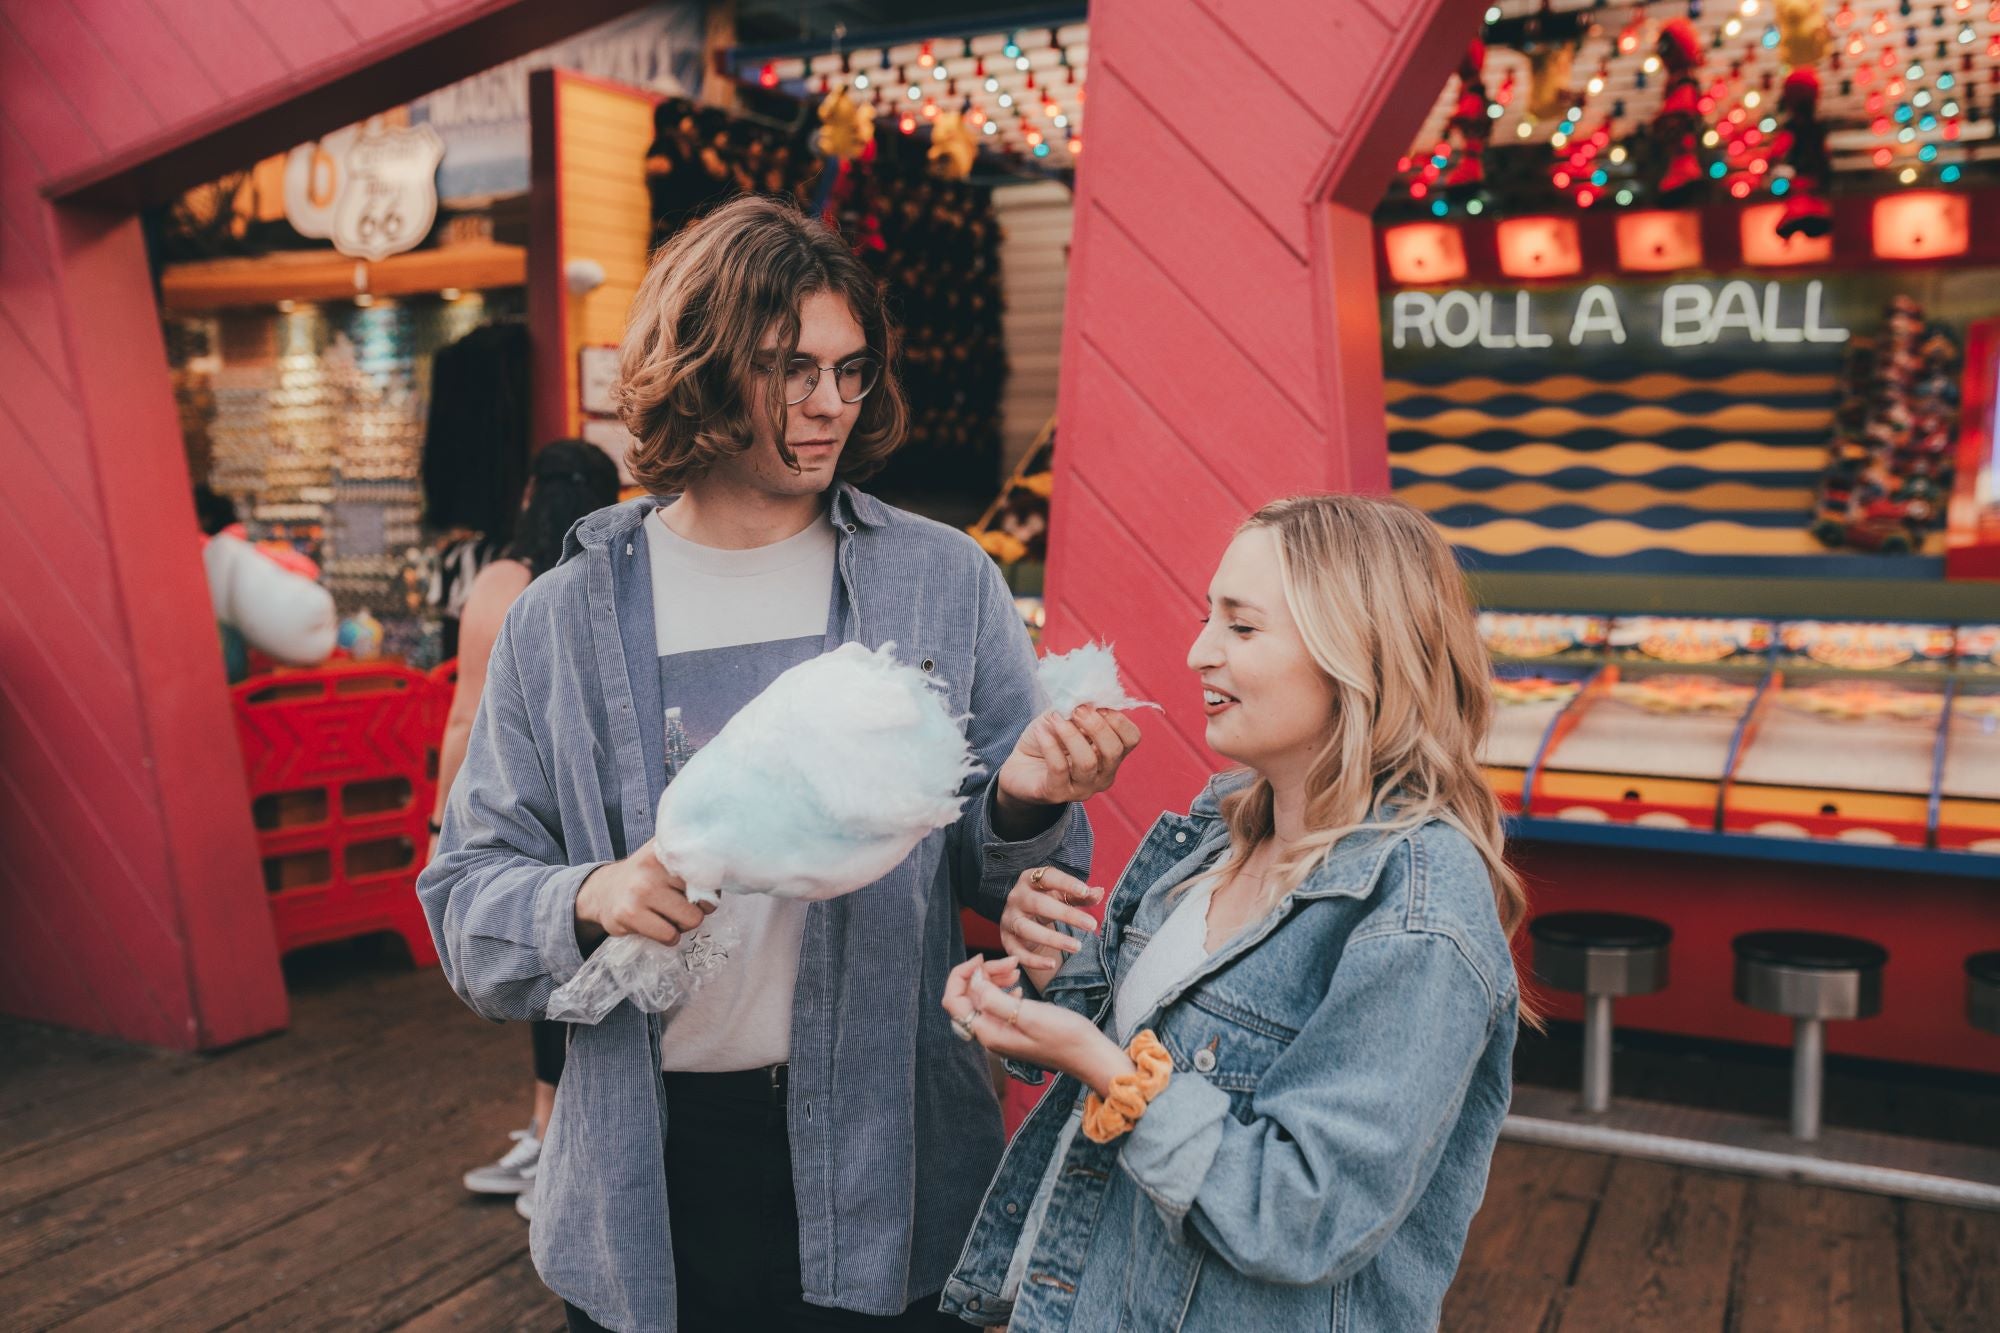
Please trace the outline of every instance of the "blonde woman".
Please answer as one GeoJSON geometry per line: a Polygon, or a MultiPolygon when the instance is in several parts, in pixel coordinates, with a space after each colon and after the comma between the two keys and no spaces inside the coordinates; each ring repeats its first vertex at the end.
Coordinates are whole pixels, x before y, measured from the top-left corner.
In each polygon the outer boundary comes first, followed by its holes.
{"type": "Polygon", "coordinates": [[[1099,933],[1077,906],[1097,892],[1052,867],[1023,873],[1001,919],[1010,959],[954,969],[942,1000],[959,1033],[1016,1062],[1061,1075],[1012,1142],[944,1295],[945,1308],[970,1323],[1037,1330],[1411,1330],[1435,1327],[1507,1108],[1520,993],[1507,937],[1525,914],[1521,885],[1504,863],[1498,806],[1474,759],[1489,713],[1488,667],[1452,556],[1425,519],[1401,503],[1325,494],[1277,501],[1250,516],[1222,558],[1188,662],[1204,695],[1207,745],[1242,767],[1213,781],[1188,813],[1157,821],[1113,893],[1099,933]]]}

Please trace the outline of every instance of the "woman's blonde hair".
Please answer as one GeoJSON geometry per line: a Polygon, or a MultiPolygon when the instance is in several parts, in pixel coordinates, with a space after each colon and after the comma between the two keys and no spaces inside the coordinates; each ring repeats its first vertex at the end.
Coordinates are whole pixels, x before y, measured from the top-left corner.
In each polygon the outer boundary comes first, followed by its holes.
{"type": "Polygon", "coordinates": [[[906,436],[909,412],[895,372],[896,336],[875,279],[834,231],[775,198],[752,196],[735,199],[679,232],[656,252],[631,306],[613,397],[624,424],[636,440],[627,461],[636,480],[657,496],[678,492],[720,460],[749,450],[758,413],[769,422],[783,461],[796,465],[785,444],[786,407],[779,377],[754,372],[762,340],[775,327],[780,365],[797,351],[802,301],[823,291],[842,298],[863,330],[867,346],[884,363],[879,382],[865,398],[836,468],[840,480],[860,481],[877,471],[906,436]]]}
{"type": "MultiPolygon", "coordinates": [[[[1274,897],[1299,885],[1343,838],[1362,829],[1402,830],[1440,819],[1468,837],[1487,864],[1500,923],[1510,937],[1527,913],[1522,881],[1505,862],[1500,807],[1477,759],[1492,713],[1489,657],[1477,631],[1462,575],[1446,544],[1425,516],[1401,502],[1350,494],[1313,494],[1276,500],[1250,515],[1238,532],[1269,531],[1277,543],[1284,598],[1310,656],[1332,684],[1333,701],[1327,737],[1309,772],[1304,837],[1284,849],[1272,878],[1274,897]]],[[[1236,863],[1273,833],[1273,792],[1261,776],[1223,797],[1221,807],[1236,863]]]]}

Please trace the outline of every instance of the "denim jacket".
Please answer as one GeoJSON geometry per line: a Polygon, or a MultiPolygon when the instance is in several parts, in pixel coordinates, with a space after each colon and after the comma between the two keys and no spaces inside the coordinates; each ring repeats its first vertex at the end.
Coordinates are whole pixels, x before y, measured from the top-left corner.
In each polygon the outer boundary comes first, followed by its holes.
{"type": "MultiPolygon", "coordinates": [[[[927,837],[901,866],[863,891],[809,907],[795,991],[788,1106],[805,1297],[815,1303],[886,1315],[940,1289],[1004,1141],[984,1057],[955,1039],[938,1001],[948,969],[964,957],[959,903],[996,917],[1017,874],[1040,863],[1087,873],[1090,831],[1077,806],[1032,840],[1005,843],[990,828],[990,781],[974,780],[962,818],[927,837]]],[[[449,800],[438,854],[417,884],[449,982],[477,1013],[497,1021],[542,1018],[550,993],[583,965],[573,922],[576,893],[593,867],[626,855],[649,836],[665,781],[665,743],[649,564],[640,525],[658,502],[647,498],[593,514],[571,530],[562,563],[530,585],[510,610],[495,647],[466,759],[449,800]]],[[[660,1073],[663,1023],[625,1003],[595,1026],[575,1026],[538,1170],[531,1251],[543,1281],[606,1328],[672,1331],[676,1302],[662,1148],[666,1112],[660,1073]]],[[[968,537],[840,486],[832,496],[843,637],[875,646],[894,641],[899,657],[937,675],[986,772],[993,775],[1042,704],[1030,645],[998,569],[968,537]]]]}
{"type": "MultiPolygon", "coordinates": [[[[1016,1295],[1003,1295],[1009,1259],[1081,1085],[1062,1075],[1014,1137],[945,1293],[943,1308],[976,1325],[1010,1320],[1012,1333],[1058,1330],[1233,1333],[1309,1330],[1415,1331],[1434,1327],[1486,1180],[1491,1155],[1509,1100],[1519,989],[1484,864],[1468,838],[1436,820],[1409,832],[1352,834],[1276,909],[1179,983],[1140,1025],[1154,1030],[1174,1060],[1172,1078],[1126,1137],[1103,1146],[1074,1135],[1016,1295]]],[[[1212,783],[1187,816],[1161,816],[1114,891],[1101,928],[1050,982],[1045,998],[1108,1024],[1113,988],[1178,901],[1171,892],[1228,846],[1216,800],[1233,776],[1212,783]]]]}

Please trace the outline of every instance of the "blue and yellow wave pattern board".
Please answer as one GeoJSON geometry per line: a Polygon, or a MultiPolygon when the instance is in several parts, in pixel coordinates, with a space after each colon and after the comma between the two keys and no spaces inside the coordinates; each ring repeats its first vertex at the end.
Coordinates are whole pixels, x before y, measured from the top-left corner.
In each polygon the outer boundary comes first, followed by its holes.
{"type": "Polygon", "coordinates": [[[1827,549],[1810,533],[1815,485],[1827,456],[1848,344],[1873,337],[1888,297],[1906,289],[1956,326],[1993,311],[1936,309],[1973,304],[1971,276],[1864,272],[1805,280],[1719,279],[1469,292],[1389,292],[1382,298],[1387,426],[1393,488],[1440,524],[1470,568],[1502,570],[1935,579],[1943,576],[1939,552],[1891,555],[1827,549]]]}

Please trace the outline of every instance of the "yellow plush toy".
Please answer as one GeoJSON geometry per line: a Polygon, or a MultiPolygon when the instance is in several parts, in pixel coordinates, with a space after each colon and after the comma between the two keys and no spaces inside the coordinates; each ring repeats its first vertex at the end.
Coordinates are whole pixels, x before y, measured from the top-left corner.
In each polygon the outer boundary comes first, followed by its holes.
{"type": "Polygon", "coordinates": [[[847,87],[843,85],[834,89],[822,102],[818,110],[822,126],[818,136],[819,151],[824,155],[850,161],[860,157],[874,137],[874,111],[872,105],[854,101],[847,87]]]}
{"type": "Polygon", "coordinates": [[[1786,65],[1793,69],[1818,65],[1829,48],[1831,37],[1823,6],[1823,0],[1776,0],[1775,13],[1781,48],[1786,65]]]}
{"type": "Polygon", "coordinates": [[[1529,115],[1538,118],[1561,116],[1576,101],[1569,86],[1577,47],[1574,43],[1562,42],[1539,46],[1530,55],[1530,89],[1527,107],[1529,115]]]}
{"type": "Polygon", "coordinates": [[[946,179],[962,179],[969,175],[977,155],[977,137],[958,111],[941,109],[933,123],[928,158],[933,173],[946,179]]]}

